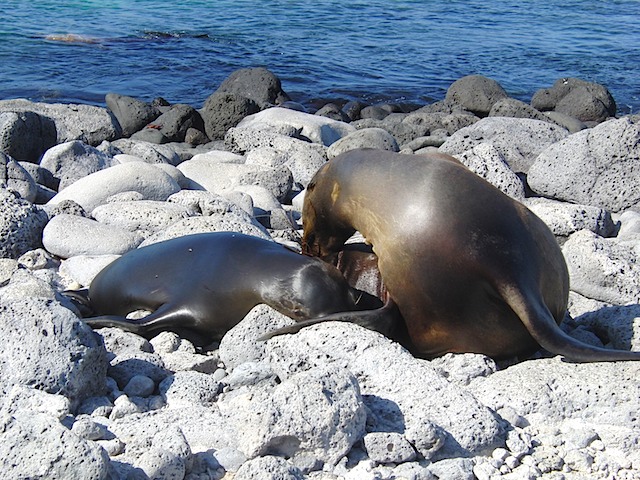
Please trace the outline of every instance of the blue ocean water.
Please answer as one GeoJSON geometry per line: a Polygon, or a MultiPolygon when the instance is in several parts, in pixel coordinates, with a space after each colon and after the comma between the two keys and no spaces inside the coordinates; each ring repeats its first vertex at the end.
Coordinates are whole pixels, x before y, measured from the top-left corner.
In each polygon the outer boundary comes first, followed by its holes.
{"type": "Polygon", "coordinates": [[[423,104],[442,99],[450,83],[467,74],[481,74],[498,80],[511,96],[528,101],[537,89],[551,86],[559,78],[576,77],[606,85],[616,100],[620,113],[640,112],[640,0],[351,0],[230,0],[208,1],[106,0],[68,1],[46,0],[3,0],[0,6],[0,98],[24,97],[39,101],[103,104],[105,93],[116,92],[150,100],[158,96],[198,107],[232,71],[242,67],[266,66],[282,79],[284,89],[295,100],[309,104],[315,99],[359,99],[372,103],[380,101],[405,101],[423,104]],[[50,41],[47,35],[79,35],[85,42],[50,41]]]}

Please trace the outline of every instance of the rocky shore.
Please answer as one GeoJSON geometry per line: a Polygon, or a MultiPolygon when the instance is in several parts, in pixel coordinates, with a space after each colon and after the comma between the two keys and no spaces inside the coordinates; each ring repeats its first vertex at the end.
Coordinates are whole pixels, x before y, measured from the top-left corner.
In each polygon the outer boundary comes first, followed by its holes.
{"type": "Polygon", "coordinates": [[[418,359],[378,333],[345,323],[322,324],[264,342],[256,341],[263,333],[294,322],[268,307],[258,306],[209,351],[197,351],[189,342],[167,332],[149,340],[115,329],[90,330],[61,291],[86,286],[104,266],[130,249],[190,233],[237,230],[297,247],[304,189],[318,167],[341,152],[366,146],[411,154],[434,148],[455,156],[475,172],[529,207],[549,225],[562,247],[570,270],[572,294],[564,330],[587,343],[640,351],[640,117],[615,118],[616,103],[604,86],[575,79],[562,79],[533,95],[530,105],[512,98],[493,80],[476,75],[453,82],[444,100],[425,106],[330,103],[313,112],[289,99],[277,78],[265,68],[235,71],[198,109],[157,99],[150,104],[119,94],[107,94],[105,108],[83,105],[38,104],[25,100],[0,100],[0,464],[2,478],[81,479],[475,479],[640,479],[640,362],[574,364],[540,351],[531,359],[498,363],[479,354],[449,355],[430,361],[418,359]]]}

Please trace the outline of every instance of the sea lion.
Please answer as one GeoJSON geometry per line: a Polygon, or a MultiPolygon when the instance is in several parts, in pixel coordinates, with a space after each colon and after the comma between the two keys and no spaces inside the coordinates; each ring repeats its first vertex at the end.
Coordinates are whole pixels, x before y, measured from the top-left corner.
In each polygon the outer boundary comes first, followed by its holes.
{"type": "Polygon", "coordinates": [[[94,37],[70,33],[64,34],[49,34],[45,36],[45,40],[56,42],[67,43],[95,44],[99,43],[99,39],[94,37]]]}
{"type": "MultiPolygon", "coordinates": [[[[117,327],[150,338],[162,331],[172,331],[190,340],[197,346],[205,346],[220,338],[243,318],[257,304],[264,303],[295,320],[322,317],[330,313],[356,310],[359,293],[350,287],[337,269],[317,258],[301,255],[276,242],[238,233],[216,232],[190,235],[157,243],[128,252],[104,268],[93,280],[88,291],[88,299],[91,309],[100,316],[84,319],[92,328],[117,327]],[[124,317],[135,310],[147,310],[153,312],[143,318],[135,320],[124,317]]],[[[78,300],[82,295],[69,293],[78,300]]]]}
{"type": "MultiPolygon", "coordinates": [[[[303,252],[325,258],[341,250],[344,243],[357,229],[371,245],[378,258],[378,267],[391,302],[396,304],[405,323],[410,341],[409,349],[418,356],[431,358],[450,352],[476,352],[498,359],[529,355],[541,347],[574,361],[640,360],[640,352],[619,351],[587,345],[565,334],[558,326],[565,316],[569,290],[569,276],[561,250],[551,231],[534,213],[469,170],[453,157],[435,152],[422,155],[409,155],[361,148],[341,154],[322,166],[308,185],[303,206],[303,252]]],[[[350,314],[326,317],[326,319],[349,320],[350,314]]],[[[361,312],[354,317],[358,324],[367,316],[361,312]]],[[[316,322],[310,321],[294,326],[292,331],[316,322]]]]}

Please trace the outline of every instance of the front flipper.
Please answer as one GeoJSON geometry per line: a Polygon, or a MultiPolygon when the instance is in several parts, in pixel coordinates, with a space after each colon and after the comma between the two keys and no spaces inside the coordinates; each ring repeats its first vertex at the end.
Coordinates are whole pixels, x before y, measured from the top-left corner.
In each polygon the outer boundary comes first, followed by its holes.
{"type": "Polygon", "coordinates": [[[275,336],[286,334],[293,334],[298,332],[302,329],[309,326],[331,321],[337,321],[353,323],[368,329],[376,331],[388,337],[392,337],[398,326],[403,320],[395,303],[389,296],[384,306],[373,310],[334,313],[323,317],[311,319],[299,322],[291,326],[283,327],[267,333],[257,339],[260,341],[265,341],[275,336]]]}

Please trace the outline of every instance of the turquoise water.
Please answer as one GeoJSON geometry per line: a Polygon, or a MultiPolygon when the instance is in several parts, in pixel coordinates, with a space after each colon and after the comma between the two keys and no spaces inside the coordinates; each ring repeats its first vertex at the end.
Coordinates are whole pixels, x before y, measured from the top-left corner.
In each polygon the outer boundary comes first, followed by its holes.
{"type": "Polygon", "coordinates": [[[296,100],[309,104],[315,99],[361,99],[371,103],[384,100],[428,103],[442,98],[451,82],[467,74],[482,74],[498,80],[511,96],[527,101],[537,89],[549,86],[559,78],[572,76],[605,84],[616,99],[620,113],[640,112],[640,28],[640,0],[589,1],[585,0],[520,0],[468,1],[446,0],[297,1],[273,0],[254,1],[240,0],[162,2],[153,0],[107,1],[46,1],[4,0],[0,6],[0,98],[26,97],[34,100],[104,104],[104,94],[113,91],[149,100],[160,95],[170,101],[200,106],[230,72],[241,67],[266,66],[281,78],[285,90],[296,100]],[[81,35],[87,43],[47,40],[52,33],[81,35]]]}

